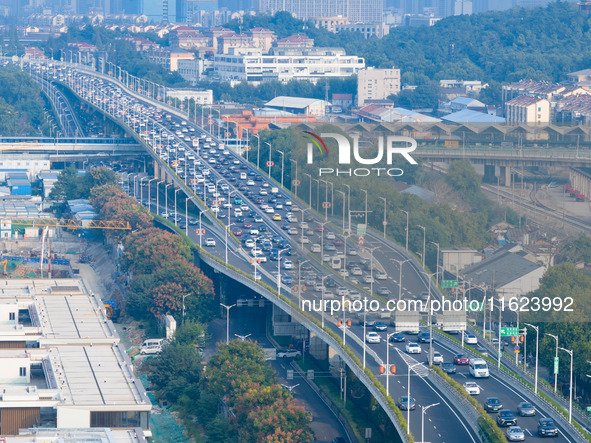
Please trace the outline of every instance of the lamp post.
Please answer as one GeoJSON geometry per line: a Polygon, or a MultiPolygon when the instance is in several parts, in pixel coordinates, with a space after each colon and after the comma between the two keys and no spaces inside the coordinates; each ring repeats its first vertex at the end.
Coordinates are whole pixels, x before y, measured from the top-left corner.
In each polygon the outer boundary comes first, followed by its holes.
{"type": "Polygon", "coordinates": [[[243,342],[247,340],[246,339],[252,335],[252,334],[243,335],[237,334],[233,334],[243,342]]]}
{"type": "Polygon", "coordinates": [[[302,291],[301,282],[301,266],[304,264],[309,262],[309,260],[303,260],[305,261],[300,261],[298,264],[298,286],[297,290],[298,296],[298,306],[302,307],[301,306],[301,295],[302,291]]]}
{"type": "MultiPolygon", "coordinates": [[[[545,335],[547,335],[555,339],[556,343],[556,347],[555,356],[556,360],[558,357],[558,336],[553,334],[545,333],[545,335]]],[[[554,391],[556,394],[557,390],[557,379],[558,371],[555,371],[554,377],[555,375],[554,391]]]]}
{"type": "Polygon", "coordinates": [[[344,184],[348,191],[348,201],[347,205],[348,209],[348,235],[351,235],[351,200],[350,185],[346,184],[344,184]]]}
{"type": "Polygon", "coordinates": [[[312,208],[312,200],[311,202],[312,196],[312,179],[310,174],[308,173],[303,173],[303,175],[307,176],[309,179],[309,206],[311,210],[312,208]]]}
{"type": "Polygon", "coordinates": [[[272,165],[271,161],[272,157],[272,147],[270,143],[269,142],[265,142],[269,147],[269,151],[268,168],[268,175],[270,179],[271,177],[271,169],[272,165]]]}
{"type": "Polygon", "coordinates": [[[532,328],[536,331],[536,342],[535,373],[535,377],[534,392],[537,393],[538,389],[538,363],[539,341],[539,327],[528,323],[523,322],[526,327],[528,326],[532,328]]]}
{"type": "Polygon", "coordinates": [[[228,223],[225,228],[225,260],[226,266],[228,263],[228,231],[230,227],[233,223],[228,223]]]}
{"type": "Polygon", "coordinates": [[[174,193],[174,209],[175,207],[174,216],[174,221],[176,227],[177,225],[178,216],[177,207],[177,192],[181,191],[182,189],[180,188],[178,189],[176,189],[174,193]]]}
{"type": "Polygon", "coordinates": [[[570,376],[569,397],[569,423],[572,423],[572,411],[573,389],[573,366],[574,350],[569,350],[565,348],[559,347],[559,349],[564,351],[568,353],[569,354],[571,358],[570,369],[570,376]]]}
{"type": "Polygon", "coordinates": [[[189,200],[188,195],[187,198],[185,200],[185,235],[189,236],[188,235],[188,226],[189,222],[188,215],[188,202],[189,200]]]}
{"type": "Polygon", "coordinates": [[[400,208],[401,212],[402,212],[406,214],[406,245],[405,247],[407,252],[408,252],[409,242],[409,212],[401,209],[400,208]]]}
{"type": "Polygon", "coordinates": [[[367,190],[361,189],[360,190],[365,193],[365,224],[367,228],[368,216],[368,195],[367,190]]]}
{"type": "Polygon", "coordinates": [[[390,372],[389,355],[389,350],[390,344],[389,346],[390,339],[392,336],[396,334],[396,332],[395,332],[388,334],[387,332],[386,337],[386,348],[387,346],[386,355],[386,388],[387,396],[390,396],[389,387],[389,376],[390,372]]]}
{"type": "Polygon", "coordinates": [[[424,436],[424,420],[426,412],[429,408],[439,405],[441,403],[436,403],[426,406],[422,406],[422,415],[421,428],[422,432],[421,443],[425,443],[424,436]]]}
{"type": "Polygon", "coordinates": [[[402,290],[402,265],[406,262],[410,261],[410,259],[400,260],[394,259],[390,259],[393,261],[397,262],[399,266],[399,283],[398,281],[399,287],[399,294],[398,298],[399,302],[401,300],[402,290]]]}
{"type": "Polygon", "coordinates": [[[288,250],[290,248],[285,248],[278,251],[278,264],[277,283],[277,289],[278,295],[281,295],[281,253],[282,253],[288,250]]]}
{"type": "MultiPolygon", "coordinates": [[[[151,183],[156,180],[158,180],[158,178],[153,178],[148,181],[148,202],[149,200],[148,208],[150,211],[151,207],[151,183]]],[[[158,207],[157,210],[156,212],[158,212],[158,207]]]]}
{"type": "Polygon", "coordinates": [[[430,243],[434,244],[437,248],[436,268],[436,279],[437,285],[439,282],[439,255],[440,247],[439,243],[431,241],[430,243]]]}
{"type": "Polygon", "coordinates": [[[221,306],[225,308],[226,308],[227,314],[227,329],[226,340],[226,344],[229,344],[229,312],[231,308],[236,306],[236,304],[230,305],[229,306],[222,303],[220,303],[221,306]]]}
{"type": "Polygon", "coordinates": [[[168,219],[168,195],[167,190],[169,186],[173,186],[173,184],[167,184],[165,187],[165,202],[166,216],[167,221],[168,219]]]}
{"type": "Polygon", "coordinates": [[[378,198],[384,201],[384,209],[383,228],[383,237],[386,238],[387,215],[387,199],[383,197],[380,197],[378,198]]]}
{"type": "Polygon", "coordinates": [[[257,169],[259,169],[260,161],[260,136],[257,134],[256,134],[252,136],[257,138],[257,169]]]}
{"type": "Polygon", "coordinates": [[[322,327],[323,329],[325,324],[324,319],[324,311],[325,313],[324,304],[325,284],[325,279],[330,275],[326,275],[322,277],[321,282],[322,286],[322,290],[321,295],[322,293],[321,306],[321,321],[322,327]]]}
{"type": "Polygon", "coordinates": [[[422,265],[424,269],[425,267],[425,257],[426,239],[426,229],[424,226],[418,225],[417,226],[423,230],[424,237],[423,240],[423,246],[422,261],[422,265]]]}
{"type": "Polygon", "coordinates": [[[345,197],[346,199],[346,195],[344,191],[340,191],[338,189],[336,192],[342,195],[343,202],[342,204],[343,208],[342,223],[342,227],[343,235],[345,232],[345,216],[346,202],[345,197]]]}
{"type": "Polygon", "coordinates": [[[143,180],[149,178],[148,176],[144,176],[140,178],[140,202],[142,205],[144,200],[143,197],[143,180]]]}
{"type": "Polygon", "coordinates": [[[157,203],[156,212],[158,215],[160,210],[159,205],[159,185],[166,182],[163,179],[162,181],[158,181],[156,184],[157,203]]]}
{"type": "Polygon", "coordinates": [[[284,186],[284,152],[279,150],[276,151],[280,154],[281,154],[281,188],[285,187],[284,186]]]}
{"type": "Polygon", "coordinates": [[[189,293],[188,293],[182,296],[182,325],[184,325],[185,315],[185,298],[191,294],[189,293]]]}
{"type": "Polygon", "coordinates": [[[298,180],[298,164],[296,160],[292,159],[289,160],[294,163],[295,163],[295,172],[293,186],[294,184],[294,193],[297,199],[298,196],[297,191],[299,185],[298,180]]]}

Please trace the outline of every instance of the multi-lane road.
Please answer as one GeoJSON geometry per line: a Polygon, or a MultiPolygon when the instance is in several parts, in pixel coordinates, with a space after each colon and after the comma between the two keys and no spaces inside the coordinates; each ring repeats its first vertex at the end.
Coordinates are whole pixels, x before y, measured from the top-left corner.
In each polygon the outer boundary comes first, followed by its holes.
{"type": "MultiPolygon", "coordinates": [[[[207,204],[213,224],[199,224],[198,220],[183,219],[184,208],[178,208],[175,214],[170,209],[154,208],[154,201],[143,203],[185,225],[188,233],[197,244],[212,244],[208,248],[212,254],[253,276],[260,276],[265,283],[280,287],[282,292],[294,298],[329,300],[341,294],[351,298],[369,296],[360,286],[383,294],[385,298],[398,296],[400,284],[403,297],[416,297],[426,289],[426,279],[414,261],[404,263],[400,282],[398,262],[409,259],[405,252],[377,236],[368,235],[363,251],[346,243],[340,233],[309,210],[305,211],[302,203],[293,201],[286,190],[276,189],[276,184],[204,130],[135,97],[119,84],[94,77],[72,68],[47,69],[40,69],[42,76],[63,76],[64,82],[83,98],[108,113],[133,130],[149,145],[156,162],[171,169],[195,194],[207,204]],[[348,269],[349,279],[330,271],[325,264],[336,266],[341,259],[340,268],[348,269]],[[303,280],[308,288],[305,293],[292,293],[293,284],[303,280]],[[198,237],[196,230],[205,228],[205,234],[198,237]]],[[[355,322],[346,332],[346,344],[385,383],[385,375],[379,375],[379,364],[386,362],[386,349],[390,352],[390,363],[396,365],[397,370],[390,380],[390,395],[396,400],[407,393],[407,368],[419,361],[411,373],[411,396],[416,398],[417,410],[410,412],[410,430],[416,437],[421,433],[420,406],[441,403],[428,412],[425,429],[425,440],[433,442],[475,441],[481,440],[465,422],[461,411],[427,380],[426,351],[412,355],[406,353],[401,345],[393,343],[386,347],[385,332],[380,332],[380,343],[364,345],[364,337],[370,330],[369,322],[364,327],[355,322]]],[[[480,397],[495,396],[514,411],[523,394],[494,377],[479,382],[484,390],[480,397]]],[[[449,362],[457,351],[451,343],[433,345],[449,362]]],[[[336,324],[337,316],[315,313],[318,319],[324,317],[325,325],[340,335],[341,331],[336,324]]],[[[535,419],[519,419],[531,439],[536,430],[535,419]]],[[[467,375],[461,368],[455,376],[461,382],[467,375]]],[[[152,183],[152,194],[156,194],[156,185],[152,183]]],[[[565,437],[563,428],[563,440],[576,441],[565,437]]],[[[545,414],[541,405],[539,415],[545,414]]],[[[407,340],[416,338],[409,335],[407,340]]]]}

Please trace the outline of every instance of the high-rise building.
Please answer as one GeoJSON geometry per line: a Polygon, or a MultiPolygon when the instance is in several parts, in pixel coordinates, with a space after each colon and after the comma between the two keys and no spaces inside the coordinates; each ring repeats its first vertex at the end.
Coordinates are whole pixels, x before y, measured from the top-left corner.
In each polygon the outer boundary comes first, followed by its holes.
{"type": "Polygon", "coordinates": [[[468,0],[456,0],[454,4],[454,15],[471,15],[473,11],[472,4],[472,2],[468,0]]]}
{"type": "Polygon", "coordinates": [[[321,17],[347,17],[350,23],[371,23],[382,22],[383,6],[383,0],[326,0],[322,1],[314,0],[259,0],[259,12],[272,15],[280,11],[286,11],[300,19],[305,19],[321,17]]]}

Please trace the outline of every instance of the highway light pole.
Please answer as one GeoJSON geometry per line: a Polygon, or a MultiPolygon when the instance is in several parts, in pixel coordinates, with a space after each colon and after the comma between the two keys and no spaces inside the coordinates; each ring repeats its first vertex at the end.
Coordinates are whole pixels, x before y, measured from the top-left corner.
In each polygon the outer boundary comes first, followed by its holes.
{"type": "Polygon", "coordinates": [[[538,389],[538,363],[539,341],[539,327],[528,323],[523,322],[526,327],[528,326],[532,328],[536,331],[536,347],[535,368],[535,377],[534,392],[537,393],[538,389]]]}
{"type": "Polygon", "coordinates": [[[281,187],[283,190],[284,186],[284,152],[279,150],[276,151],[280,154],[281,154],[281,187]]]}
{"type": "Polygon", "coordinates": [[[229,306],[222,303],[220,303],[221,306],[225,308],[226,308],[227,314],[227,329],[226,340],[226,344],[229,344],[229,312],[231,308],[236,306],[236,304],[230,305],[229,306]]]}
{"type": "Polygon", "coordinates": [[[298,196],[297,191],[299,185],[298,180],[298,164],[296,160],[292,159],[289,161],[295,163],[295,175],[293,181],[294,193],[297,199],[298,196]]]}
{"type": "Polygon", "coordinates": [[[389,387],[389,377],[390,371],[389,356],[390,338],[397,332],[395,332],[388,334],[387,332],[386,337],[386,345],[387,349],[386,358],[386,388],[387,396],[390,396],[389,387]]]}
{"type": "Polygon", "coordinates": [[[277,290],[279,297],[281,294],[281,254],[289,249],[290,248],[285,248],[278,251],[278,264],[277,283],[277,290]]]}
{"type": "Polygon", "coordinates": [[[167,221],[168,219],[168,195],[167,190],[169,186],[173,186],[173,184],[167,184],[165,187],[165,198],[166,216],[167,221]]]}
{"type": "MultiPolygon", "coordinates": [[[[149,211],[152,205],[151,200],[151,183],[156,180],[158,180],[158,178],[153,178],[148,181],[148,200],[149,202],[148,207],[149,211]]],[[[158,212],[158,207],[157,210],[158,212]]]]}
{"type": "Polygon", "coordinates": [[[188,195],[187,198],[185,200],[185,235],[189,236],[188,235],[188,226],[189,222],[188,215],[188,202],[189,200],[188,195]]]}
{"type": "Polygon", "coordinates": [[[401,213],[402,212],[406,214],[406,232],[405,230],[406,236],[406,245],[405,247],[407,252],[408,252],[409,244],[409,212],[401,209],[401,213]]]}
{"type": "Polygon", "coordinates": [[[573,368],[574,350],[569,350],[565,348],[559,347],[559,349],[564,351],[568,353],[569,354],[571,359],[570,366],[570,376],[569,397],[569,423],[572,423],[572,412],[573,390],[573,368]]]}
{"type": "MultiPolygon", "coordinates": [[[[559,350],[558,343],[558,336],[553,334],[545,333],[545,335],[547,335],[555,339],[556,343],[555,359],[558,359],[558,348],[559,350]]],[[[557,391],[557,379],[558,371],[555,371],[554,377],[555,375],[554,389],[555,394],[557,391]]]]}
{"type": "Polygon", "coordinates": [[[436,242],[431,241],[430,243],[434,244],[437,248],[436,267],[436,279],[437,285],[439,282],[439,261],[440,255],[439,257],[440,248],[440,244],[436,242]]]}
{"type": "Polygon", "coordinates": [[[365,223],[367,229],[368,215],[368,195],[367,190],[361,189],[360,190],[365,193],[365,223]]]}
{"type": "Polygon", "coordinates": [[[399,266],[399,282],[398,280],[399,290],[398,301],[402,300],[401,299],[402,293],[402,265],[406,262],[410,261],[410,259],[401,260],[391,259],[393,261],[397,262],[399,266]]]}
{"type": "Polygon", "coordinates": [[[156,212],[158,215],[160,210],[159,205],[159,185],[166,182],[163,179],[162,181],[158,181],[156,184],[157,203],[156,212]]]}
{"type": "Polygon", "coordinates": [[[308,173],[303,173],[303,175],[307,176],[309,179],[309,206],[311,210],[312,208],[312,200],[311,202],[312,196],[312,178],[310,174],[308,173]]]}
{"type": "MultiPolygon", "coordinates": [[[[342,225],[342,229],[344,235],[345,232],[345,218],[346,200],[345,201],[346,196],[345,193],[346,192],[337,190],[336,192],[342,195],[343,201],[342,205],[343,205],[342,225]]],[[[346,254],[346,249],[345,252],[346,254]]]]}
{"type": "Polygon", "coordinates": [[[174,219],[175,226],[177,226],[178,215],[177,206],[177,192],[181,191],[182,189],[180,188],[178,189],[176,189],[174,193],[174,202],[175,206],[174,219]]]}
{"type": "Polygon", "coordinates": [[[271,177],[271,169],[272,165],[271,161],[272,157],[272,147],[270,143],[269,142],[265,142],[269,147],[269,151],[268,168],[268,175],[270,179],[271,177]]]}
{"type": "Polygon", "coordinates": [[[350,185],[346,184],[344,184],[348,191],[348,196],[347,200],[348,200],[347,204],[348,210],[348,234],[346,235],[351,235],[351,200],[350,185]]]}
{"type": "Polygon", "coordinates": [[[426,240],[426,229],[424,226],[418,225],[417,226],[423,230],[423,235],[424,233],[423,240],[423,245],[422,264],[423,268],[425,268],[425,258],[426,240]]]}
{"type": "Polygon", "coordinates": [[[380,199],[384,201],[384,210],[383,227],[383,237],[386,238],[386,234],[387,218],[386,220],[387,212],[387,199],[383,197],[377,197],[380,199]]]}
{"type": "Polygon", "coordinates": [[[252,136],[257,138],[257,169],[260,169],[260,138],[258,134],[256,134],[252,136]]]}
{"type": "Polygon", "coordinates": [[[408,365],[408,370],[407,391],[407,404],[406,402],[407,408],[407,434],[410,434],[410,403],[411,399],[410,380],[411,371],[412,371],[414,367],[421,365],[423,364],[418,362],[412,365],[408,365]]]}
{"type": "Polygon", "coordinates": [[[429,408],[439,405],[441,403],[436,403],[426,406],[422,406],[422,415],[421,428],[422,432],[421,443],[425,443],[424,436],[424,420],[426,412],[429,408]]]}

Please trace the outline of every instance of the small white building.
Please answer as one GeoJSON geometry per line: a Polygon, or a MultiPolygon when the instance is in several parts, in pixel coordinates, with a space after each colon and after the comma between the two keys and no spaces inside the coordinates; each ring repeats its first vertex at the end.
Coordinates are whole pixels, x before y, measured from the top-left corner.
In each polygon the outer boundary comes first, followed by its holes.
{"type": "Polygon", "coordinates": [[[474,249],[440,249],[441,265],[444,271],[446,271],[456,275],[467,267],[474,264],[482,262],[483,255],[474,249]]]}
{"type": "Polygon", "coordinates": [[[320,116],[325,116],[327,108],[332,104],[324,100],[311,98],[309,98],[282,96],[278,96],[265,104],[265,108],[270,108],[288,112],[299,115],[320,116]]]}
{"type": "Polygon", "coordinates": [[[213,91],[209,89],[204,90],[190,89],[167,89],[166,92],[167,97],[171,99],[178,99],[182,101],[187,100],[195,100],[198,105],[209,105],[213,104],[213,91]]]}

